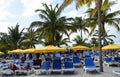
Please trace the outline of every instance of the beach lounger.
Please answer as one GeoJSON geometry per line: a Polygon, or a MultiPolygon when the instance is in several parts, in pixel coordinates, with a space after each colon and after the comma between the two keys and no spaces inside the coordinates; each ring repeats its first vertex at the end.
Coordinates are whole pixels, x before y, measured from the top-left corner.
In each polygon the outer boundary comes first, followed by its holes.
{"type": "Polygon", "coordinates": [[[81,65],[80,60],[81,59],[77,56],[74,56],[73,59],[73,65],[76,66],[80,66],[81,65]]]}
{"type": "Polygon", "coordinates": [[[105,58],[104,59],[104,65],[110,66],[111,65],[118,65],[118,62],[117,62],[113,60],[112,61],[112,57],[109,58],[109,57],[105,58]]]}
{"type": "Polygon", "coordinates": [[[92,58],[88,57],[90,58],[85,58],[84,61],[84,68],[85,72],[90,71],[94,71],[98,69],[95,65],[92,58]]]}
{"type": "Polygon", "coordinates": [[[120,66],[120,57],[115,57],[114,60],[115,61],[117,66],[120,66]]]}
{"type": "Polygon", "coordinates": [[[19,65],[20,64],[21,66],[22,62],[20,59],[15,59],[14,61],[13,59],[13,64],[16,64],[17,61],[19,65]]]}
{"type": "Polygon", "coordinates": [[[4,63],[6,64],[1,64],[0,67],[0,72],[3,76],[3,74],[9,75],[13,75],[14,73],[14,71],[8,68],[8,67],[10,63],[4,63]]]}
{"type": "Polygon", "coordinates": [[[117,71],[113,71],[113,73],[116,75],[113,77],[120,77],[120,70],[115,70],[117,71]]]}
{"type": "Polygon", "coordinates": [[[7,70],[2,70],[1,73],[3,75],[14,75],[14,71],[10,69],[5,69],[7,70]]]}
{"type": "Polygon", "coordinates": [[[38,70],[41,66],[42,60],[40,59],[37,59],[33,60],[33,66],[32,67],[36,69],[37,68],[38,70]]]}
{"type": "Polygon", "coordinates": [[[72,61],[68,61],[64,63],[63,73],[66,72],[71,72],[75,73],[75,69],[73,65],[73,62],[72,61]]]}
{"type": "Polygon", "coordinates": [[[52,72],[61,72],[62,75],[63,73],[62,68],[62,64],[60,59],[58,58],[56,59],[54,59],[53,62],[52,68],[52,72]]]}
{"type": "Polygon", "coordinates": [[[64,59],[64,63],[72,60],[68,57],[65,57],[64,59]]]}
{"type": "Polygon", "coordinates": [[[41,68],[36,70],[35,71],[36,76],[38,74],[44,73],[49,74],[50,72],[49,67],[50,69],[50,62],[49,61],[45,61],[44,63],[43,61],[41,68]]]}
{"type": "Polygon", "coordinates": [[[29,61],[25,61],[25,65],[24,63],[25,66],[28,62],[30,65],[30,69],[28,69],[24,70],[20,68],[17,70],[15,70],[15,75],[24,73],[28,75],[33,72],[32,65],[32,61],[27,62],[29,61]]]}

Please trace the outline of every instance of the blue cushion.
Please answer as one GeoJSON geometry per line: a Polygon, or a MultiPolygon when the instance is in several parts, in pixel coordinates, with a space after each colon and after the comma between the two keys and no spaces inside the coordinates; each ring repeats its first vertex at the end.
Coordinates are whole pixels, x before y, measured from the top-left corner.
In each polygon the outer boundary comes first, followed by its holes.
{"type": "Polygon", "coordinates": [[[39,69],[46,69],[46,70],[50,68],[50,62],[46,61],[44,63],[43,61],[41,68],[39,69]]]}
{"type": "Polygon", "coordinates": [[[84,60],[85,66],[95,66],[92,58],[85,58],[84,60]]]}
{"type": "Polygon", "coordinates": [[[61,60],[59,59],[54,59],[53,62],[53,69],[61,69],[61,60]]]}
{"type": "Polygon", "coordinates": [[[64,68],[66,69],[69,68],[73,68],[73,62],[65,62],[64,68]]]}
{"type": "Polygon", "coordinates": [[[75,56],[73,58],[73,63],[80,63],[80,61],[79,57],[75,56]]]}
{"type": "Polygon", "coordinates": [[[104,58],[104,61],[108,62],[112,62],[112,58],[104,58]]]}

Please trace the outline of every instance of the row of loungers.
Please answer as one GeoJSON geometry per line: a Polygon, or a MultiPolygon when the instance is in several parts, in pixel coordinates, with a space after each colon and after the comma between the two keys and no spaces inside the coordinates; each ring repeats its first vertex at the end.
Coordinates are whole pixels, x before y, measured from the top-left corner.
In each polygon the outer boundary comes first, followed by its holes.
{"type": "Polygon", "coordinates": [[[57,59],[53,61],[53,66],[51,67],[50,62],[49,61],[46,61],[42,63],[42,67],[40,69],[35,70],[35,74],[45,73],[44,72],[48,74],[50,74],[51,72],[60,72],[62,75],[65,71],[68,71],[68,72],[75,72],[75,69],[73,65],[73,62],[70,62],[70,61],[64,63],[64,67],[62,68],[61,61],[60,60],[57,60],[57,59]],[[51,69],[51,68],[53,68],[51,69]]]}
{"type": "MultiPolygon", "coordinates": [[[[75,56],[71,58],[70,57],[66,57],[62,60],[62,64],[63,63],[67,61],[73,61],[73,65],[75,66],[79,66],[81,63],[80,58],[77,56],[75,56]]],[[[17,63],[15,62],[18,61],[18,62],[21,66],[23,64],[20,59],[18,59],[16,60],[15,61],[14,59],[13,64],[17,63]]],[[[37,64],[32,61],[34,60],[28,60],[30,61],[26,61],[24,62],[28,62],[32,63],[32,65],[36,64],[35,65],[37,64]]],[[[45,58],[47,62],[48,61],[52,61],[51,58],[47,57],[49,58],[45,58]]],[[[40,67],[40,63],[42,62],[38,63],[40,67]]],[[[59,56],[58,58],[60,59],[59,56]]],[[[39,59],[39,61],[40,61],[40,60],[39,59]]]]}
{"type": "MultiPolygon", "coordinates": [[[[72,72],[71,71],[75,72],[74,65],[73,67],[73,62],[69,61],[65,62],[63,68],[62,68],[61,64],[61,60],[55,60],[53,61],[53,65],[52,69],[50,69],[51,65],[50,67],[50,62],[47,62],[43,63],[41,68],[37,70],[35,70],[35,72],[36,74],[41,72],[45,72],[45,70],[47,74],[50,74],[52,72],[59,72],[64,73],[66,71],[72,72]]],[[[84,61],[84,68],[85,72],[89,71],[93,71],[96,70],[97,72],[98,69],[95,65],[92,58],[88,57],[90,58],[85,58],[84,61]]]]}
{"type": "MultiPolygon", "coordinates": [[[[46,73],[49,74],[52,72],[60,72],[62,74],[65,72],[71,72],[75,73],[76,72],[72,61],[66,61],[62,67],[62,64],[60,59],[54,59],[51,65],[51,62],[47,61],[44,61],[39,69],[29,70],[20,70],[22,69],[13,71],[11,69],[12,74],[13,72],[16,76],[17,73],[27,73],[28,75],[33,72],[36,74],[46,73]]],[[[90,71],[98,70],[98,69],[95,65],[93,59],[89,57],[90,58],[85,58],[84,61],[84,68],[85,72],[90,71]]],[[[10,70],[5,70],[6,71],[2,71],[2,74],[8,73],[8,71],[10,72],[10,70]]]]}
{"type": "Polygon", "coordinates": [[[115,65],[120,66],[120,57],[114,57],[112,60],[112,57],[107,57],[105,58],[104,59],[104,64],[108,66],[113,65],[115,65]]]}

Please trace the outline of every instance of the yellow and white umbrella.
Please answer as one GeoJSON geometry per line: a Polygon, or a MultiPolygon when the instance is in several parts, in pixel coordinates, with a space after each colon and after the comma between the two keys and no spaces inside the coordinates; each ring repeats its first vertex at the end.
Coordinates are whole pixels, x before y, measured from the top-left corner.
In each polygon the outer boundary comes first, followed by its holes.
{"type": "Polygon", "coordinates": [[[80,45],[78,46],[72,47],[71,50],[90,50],[90,48],[85,46],[80,45]]]}
{"type": "Polygon", "coordinates": [[[45,47],[37,49],[36,49],[35,53],[44,53],[55,52],[59,52],[64,51],[64,52],[68,51],[64,48],[57,47],[52,45],[50,45],[45,47]]]}
{"type": "Polygon", "coordinates": [[[3,55],[5,53],[1,52],[0,51],[0,55],[3,55]]]}
{"type": "Polygon", "coordinates": [[[29,48],[31,49],[26,49],[22,52],[27,53],[35,53],[35,50],[37,49],[33,48],[29,48]]]}
{"type": "Polygon", "coordinates": [[[96,47],[92,47],[91,50],[94,51],[98,51],[98,46],[94,46],[96,47]]]}
{"type": "Polygon", "coordinates": [[[109,44],[111,45],[107,45],[103,47],[102,48],[103,51],[108,50],[113,50],[120,49],[120,45],[116,44],[109,44]]]}
{"type": "Polygon", "coordinates": [[[14,50],[8,52],[9,54],[16,53],[14,54],[24,53],[22,49],[18,49],[14,50]]]}

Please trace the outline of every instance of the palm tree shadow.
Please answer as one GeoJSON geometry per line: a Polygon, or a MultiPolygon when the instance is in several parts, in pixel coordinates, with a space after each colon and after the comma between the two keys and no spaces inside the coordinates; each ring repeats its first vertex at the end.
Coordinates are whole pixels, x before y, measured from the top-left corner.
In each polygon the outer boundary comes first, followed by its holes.
{"type": "Polygon", "coordinates": [[[101,74],[100,72],[96,71],[88,71],[87,73],[92,75],[101,74]]]}

